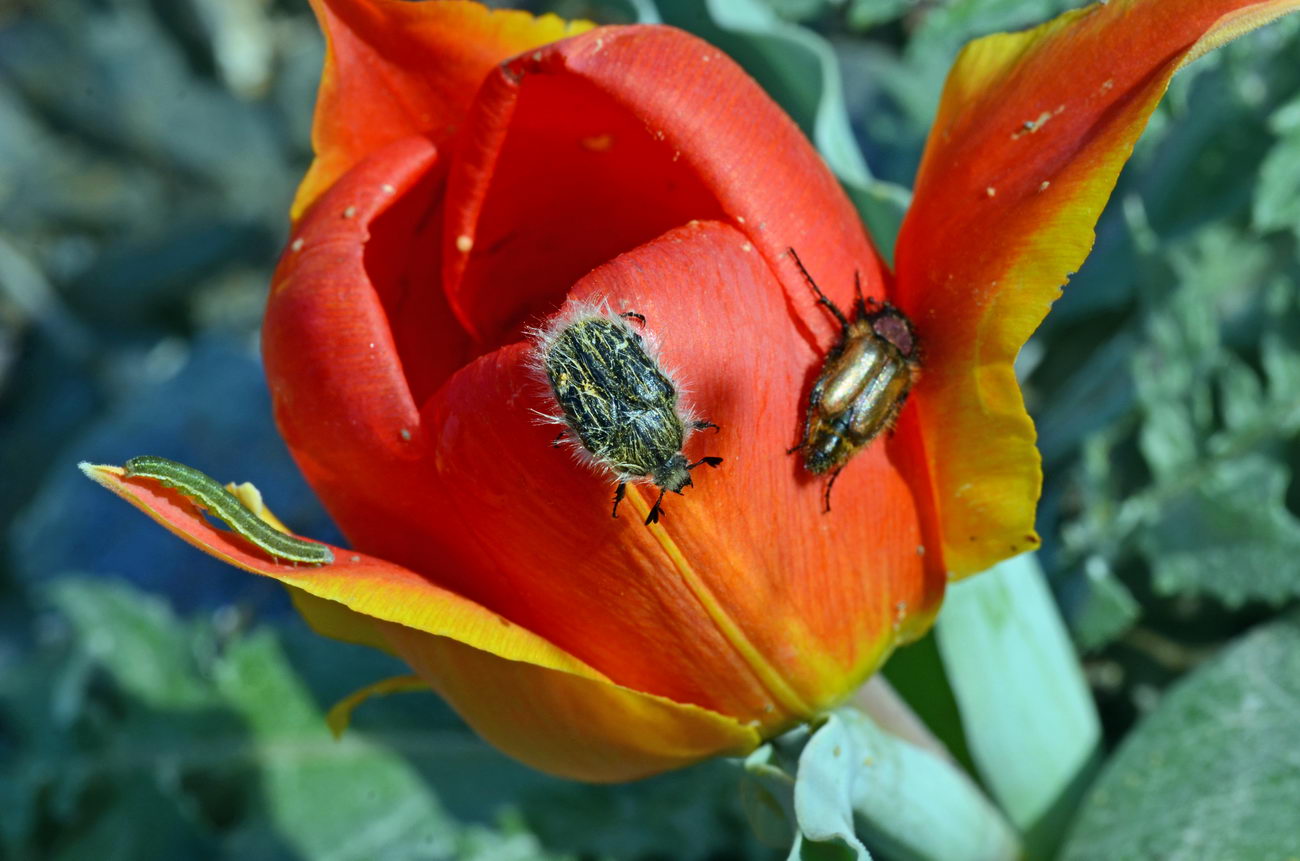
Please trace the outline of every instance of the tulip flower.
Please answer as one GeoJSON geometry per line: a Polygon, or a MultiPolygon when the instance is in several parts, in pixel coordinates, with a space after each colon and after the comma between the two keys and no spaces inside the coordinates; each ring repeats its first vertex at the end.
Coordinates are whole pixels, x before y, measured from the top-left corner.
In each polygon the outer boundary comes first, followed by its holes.
{"type": "Polygon", "coordinates": [[[959,56],[948,79],[889,271],[843,191],[795,125],[733,61],[696,37],[662,26],[594,27],[452,1],[313,0],[329,44],[313,134],[316,157],[293,205],[294,229],[272,283],[262,342],[277,423],[298,464],[351,544],[323,568],[279,564],[232,534],[210,527],[176,491],[105,466],[89,473],[207,552],[289,585],[302,612],[320,632],[394,652],[492,744],[541,770],[591,781],[628,780],[716,755],[739,754],[840,702],[901,644],[924,633],[938,610],[946,582],[1037,546],[1033,527],[1041,464],[1011,363],[1093,243],[1093,228],[1123,163],[1174,72],[1194,57],[1300,4],[1238,0],[1119,0],[1068,13],[1034,30],[979,39],[959,56]],[[721,427],[690,439],[686,454],[725,459],[666,505],[662,522],[643,526],[656,489],[631,485],[618,518],[609,517],[613,481],[552,448],[551,395],[528,369],[535,347],[526,333],[574,299],[643,314],[695,412],[721,427]],[[856,275],[866,295],[891,302],[912,320],[920,346],[921,374],[894,427],[850,460],[824,513],[823,482],[786,451],[798,443],[809,391],[841,329],[804,284],[791,247],[834,303],[851,308],[856,275]]]}

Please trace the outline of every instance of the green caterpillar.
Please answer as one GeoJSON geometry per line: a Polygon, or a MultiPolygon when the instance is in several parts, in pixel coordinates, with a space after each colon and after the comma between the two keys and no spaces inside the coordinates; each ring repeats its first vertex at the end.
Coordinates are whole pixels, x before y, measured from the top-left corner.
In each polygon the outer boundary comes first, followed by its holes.
{"type": "Polygon", "coordinates": [[[334,563],[334,554],[327,545],[297,538],[278,531],[260,518],[217,481],[198,470],[167,458],[146,455],[129,459],[125,465],[125,476],[149,478],[180,492],[227,525],[233,531],[272,557],[312,565],[324,565],[334,563]]]}

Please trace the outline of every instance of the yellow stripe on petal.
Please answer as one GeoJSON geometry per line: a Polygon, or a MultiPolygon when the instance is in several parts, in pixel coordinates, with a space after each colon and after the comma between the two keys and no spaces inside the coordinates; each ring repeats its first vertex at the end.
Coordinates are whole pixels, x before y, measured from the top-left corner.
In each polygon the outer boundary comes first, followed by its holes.
{"type": "MultiPolygon", "coordinates": [[[[725,609],[679,548],[669,532],[661,524],[648,524],[647,517],[651,509],[641,491],[635,490],[627,495],[628,504],[636,511],[637,520],[646,521],[649,532],[661,547],[673,566],[726,641],[742,658],[766,690],[788,715],[805,718],[814,717],[814,711],[772,664],[752,643],[734,619],[729,616],[725,609]]],[[[814,647],[804,652],[810,661],[820,657],[819,651],[814,647]]]]}
{"type": "Polygon", "coordinates": [[[945,561],[952,577],[969,575],[1038,544],[1033,527],[1042,474],[1033,425],[1025,410],[1012,365],[1017,354],[1092,247],[1095,224],[1136,141],[1174,72],[1189,60],[1226,41],[1300,7],[1300,2],[1225,2],[1221,0],[1117,0],[1068,13],[1033,30],[978,39],[963,51],[950,73],[918,176],[914,200],[898,239],[896,301],[914,320],[923,345],[924,371],[914,394],[942,525],[945,561]]]}

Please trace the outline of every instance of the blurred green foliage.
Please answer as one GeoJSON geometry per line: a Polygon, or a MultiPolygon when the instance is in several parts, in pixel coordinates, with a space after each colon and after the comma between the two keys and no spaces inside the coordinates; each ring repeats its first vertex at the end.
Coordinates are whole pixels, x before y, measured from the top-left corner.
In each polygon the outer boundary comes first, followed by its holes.
{"type": "MultiPolygon", "coordinates": [[[[4,858],[783,858],[756,841],[740,807],[775,804],[776,768],[747,776],[721,762],[625,787],[583,787],[541,777],[487,749],[432,695],[401,695],[367,704],[342,742],[330,739],[321,715],[338,697],[398,669],[389,658],[310,635],[272,586],[203,558],[73,473],[77,459],[118,462],[147,450],[179,457],[226,478],[256,480],[281,515],[309,535],[333,534],[275,436],[256,360],[256,326],[294,185],[307,164],[310,115],[322,46],[305,4],[290,0],[42,0],[0,8],[0,531],[0,850],[4,858]]],[[[1280,825],[1300,806],[1295,770],[1296,605],[1300,579],[1300,63],[1300,22],[1285,19],[1184,69],[1152,121],[1097,228],[1097,246],[1019,362],[1046,467],[1039,559],[1086,665],[1111,755],[1071,831],[1066,857],[1260,857],[1299,852],[1280,825]]],[[[612,21],[652,16],[698,31],[740,59],[826,151],[887,254],[950,60],[970,37],[1038,22],[1076,4],[1062,0],[750,0],[742,4],[556,0],[545,8],[612,21]]],[[[899,654],[887,671],[962,762],[971,763],[955,698],[932,638],[899,654]]]]}
{"type": "Polygon", "coordinates": [[[10,858],[123,859],[198,857],[362,859],[542,859],[588,857],[710,857],[725,849],[750,845],[736,795],[737,774],[721,763],[614,790],[555,781],[508,760],[482,743],[431,694],[408,694],[370,703],[340,741],[325,726],[324,711],[344,694],[398,668],[393,660],[364,648],[323,640],[299,624],[254,627],[229,608],[203,620],[183,621],[157,599],[113,580],[62,577],[43,594],[37,648],[0,674],[0,714],[4,715],[6,747],[0,752],[0,846],[10,858]]]}

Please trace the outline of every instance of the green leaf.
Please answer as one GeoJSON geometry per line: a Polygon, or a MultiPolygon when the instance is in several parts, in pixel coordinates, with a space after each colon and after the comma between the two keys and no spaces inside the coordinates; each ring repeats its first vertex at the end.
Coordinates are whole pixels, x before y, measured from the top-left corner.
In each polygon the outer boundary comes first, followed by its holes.
{"type": "Polygon", "coordinates": [[[965,44],[975,38],[1000,31],[1020,29],[1038,24],[1078,4],[1075,0],[954,0],[941,4],[918,4],[926,7],[906,44],[902,62],[892,64],[883,83],[907,114],[923,128],[928,128],[933,119],[948,71],[957,54],[965,44]]]}
{"type": "Polygon", "coordinates": [[[1252,215],[1253,226],[1262,231],[1290,228],[1300,238],[1300,95],[1276,109],[1269,118],[1269,127],[1278,137],[1261,164],[1259,180],[1256,184],[1252,215]]]}
{"type": "Polygon", "coordinates": [[[1155,588],[1164,593],[1209,594],[1233,607],[1251,600],[1280,602],[1300,594],[1300,572],[1293,563],[1300,546],[1300,521],[1286,506],[1290,469],[1282,462],[1280,446],[1300,432],[1300,352],[1293,330],[1299,305],[1293,285],[1271,273],[1268,245],[1248,241],[1227,229],[1210,231],[1170,257],[1180,282],[1176,290],[1155,297],[1148,325],[1148,343],[1134,359],[1134,379],[1144,420],[1138,435],[1139,448],[1152,474],[1151,486],[1127,499],[1116,515],[1111,535],[1132,535],[1153,569],[1155,588]],[[1259,371],[1224,344],[1224,317],[1233,312],[1252,327],[1259,371]]]}
{"type": "Polygon", "coordinates": [[[1078,5],[1070,0],[954,0],[935,7],[925,15],[913,39],[918,48],[936,50],[940,45],[954,52],[974,38],[998,31],[1020,29],[1037,24],[1078,5]]]}
{"type": "Polygon", "coordinates": [[[1261,231],[1290,229],[1300,238],[1300,130],[1284,136],[1269,150],[1260,168],[1260,176],[1253,203],[1252,218],[1254,226],[1261,231]]]}
{"type": "MultiPolygon", "coordinates": [[[[522,794],[519,804],[530,826],[548,848],[583,858],[617,859],[664,858],[685,861],[709,861],[720,857],[736,858],[763,857],[747,824],[737,788],[737,768],[734,762],[717,760],[627,785],[586,785],[552,779],[532,792],[522,794]]],[[[474,781],[472,773],[465,778],[467,783],[474,781]]]]}
{"type": "Polygon", "coordinates": [[[1137,341],[1131,333],[1122,331],[1114,334],[1104,348],[1093,351],[1085,361],[1076,363],[1069,376],[1042,393],[1043,403],[1035,412],[1039,448],[1044,460],[1044,467],[1049,470],[1069,456],[1075,454],[1102,430],[1131,411],[1133,407],[1134,388],[1128,371],[1137,341]]]}
{"type": "Polygon", "coordinates": [[[883,24],[901,17],[907,12],[920,4],[920,0],[850,0],[846,16],[849,27],[855,30],[864,30],[883,24]]]}
{"type": "Polygon", "coordinates": [[[124,691],[147,706],[164,709],[189,708],[213,704],[215,699],[211,691],[198,677],[201,658],[212,656],[215,646],[211,634],[178,622],[162,602],[141,599],[138,593],[121,585],[106,581],[69,579],[56,582],[48,592],[51,601],[71,624],[87,656],[110,672],[124,691]]]}
{"type": "Polygon", "coordinates": [[[595,21],[600,25],[616,24],[655,24],[662,23],[654,0],[590,0],[577,8],[560,0],[552,0],[543,4],[541,11],[553,13],[563,18],[571,19],[580,17],[595,21]]]}
{"type": "Polygon", "coordinates": [[[762,0],[765,6],[771,9],[773,13],[784,20],[799,22],[806,21],[825,14],[829,5],[837,4],[840,0],[762,0]]]}
{"type": "Polygon", "coordinates": [[[268,628],[246,635],[219,629],[208,621],[182,622],[160,600],[113,581],[63,579],[50,589],[52,601],[67,622],[64,649],[24,663],[23,672],[0,672],[0,722],[18,744],[1,746],[0,854],[17,857],[299,857],[313,859],[538,859],[556,857],[503,803],[517,803],[539,787],[570,786],[529,771],[487,748],[429,694],[407,695],[403,718],[388,702],[377,703],[340,742],[332,739],[323,714],[336,696],[356,686],[362,675],[392,673],[394,661],[369,650],[268,628]],[[469,826],[447,811],[432,786],[462,786],[455,799],[469,826]],[[323,675],[325,684],[310,686],[296,670],[291,655],[323,675]]]}
{"type": "Polygon", "coordinates": [[[1123,744],[1094,787],[1071,834],[1063,857],[1069,861],[1141,859],[1255,859],[1300,857],[1300,828],[1296,828],[1300,781],[1300,641],[1300,617],[1294,613],[1246,635],[1174,687],[1123,744]]]}
{"type": "MultiPolygon", "coordinates": [[[[758,0],[706,0],[710,15],[733,44],[745,44],[745,56],[736,57],[809,135],[832,169],[844,181],[863,185],[872,179],[853,135],[845,106],[838,60],[826,40],[810,30],[784,22],[758,0]]],[[[667,10],[674,2],[661,2],[661,8],[667,10]]],[[[730,52],[728,43],[714,43],[730,52]]]]}
{"type": "Polygon", "coordinates": [[[891,266],[893,261],[893,248],[911,199],[910,190],[890,182],[873,179],[864,183],[845,181],[844,187],[858,211],[877,250],[891,266]]]}
{"type": "Polygon", "coordinates": [[[792,845],[795,841],[794,782],[792,775],[796,768],[783,764],[776,744],[770,742],[761,746],[744,759],[740,787],[742,808],[751,827],[761,842],[771,847],[781,849],[792,845]]]}
{"type": "Polygon", "coordinates": [[[201,824],[175,804],[170,792],[152,780],[136,775],[115,783],[113,796],[108,806],[85,829],[65,834],[60,846],[50,857],[59,861],[134,861],[151,858],[200,858],[216,856],[217,845],[201,824]]]}
{"type": "Polygon", "coordinates": [[[1140,547],[1151,562],[1156,587],[1166,593],[1209,592],[1230,606],[1238,606],[1248,600],[1280,602],[1300,594],[1300,580],[1295,563],[1300,557],[1300,521],[1286,509],[1285,498],[1291,472],[1270,458],[1246,456],[1216,465],[1184,492],[1166,497],[1152,524],[1141,534],[1140,547]]]}
{"type": "Polygon", "coordinates": [[[1137,621],[1141,614],[1141,607],[1126,586],[1114,575],[1105,559],[1100,556],[1092,556],[1086,559],[1082,581],[1085,593],[1076,603],[1076,614],[1071,623],[1071,629],[1080,648],[1086,651],[1097,650],[1119,637],[1137,621]]]}
{"type": "Polygon", "coordinates": [[[1026,835],[1032,852],[1041,853],[1055,845],[1086,779],[1100,743],[1100,723],[1071,642],[1034,555],[1027,553],[952,586],[936,624],[937,640],[962,717],[968,744],[981,776],[1011,820],[1026,835]]]}
{"type": "Polygon", "coordinates": [[[948,761],[879,729],[861,711],[842,709],[831,714],[815,732],[800,756],[795,791],[795,813],[803,841],[800,857],[868,857],[862,840],[894,859],[1017,858],[1020,851],[1018,840],[1006,821],[963,771],[948,761]]]}
{"type": "Polygon", "coordinates": [[[393,752],[356,733],[335,741],[325,723],[321,708],[294,673],[272,634],[264,630],[236,642],[215,666],[216,689],[248,726],[257,753],[264,804],[263,812],[281,837],[305,858],[372,859],[396,847],[423,847],[430,857],[455,857],[456,826],[414,770],[393,752]]]}

